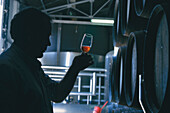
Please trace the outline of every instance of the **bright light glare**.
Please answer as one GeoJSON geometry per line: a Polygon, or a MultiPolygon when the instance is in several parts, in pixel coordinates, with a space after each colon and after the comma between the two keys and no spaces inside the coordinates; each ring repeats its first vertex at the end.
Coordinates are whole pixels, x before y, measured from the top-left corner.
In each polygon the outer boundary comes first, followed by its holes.
{"type": "Polygon", "coordinates": [[[70,62],[70,58],[71,56],[69,52],[68,51],[66,58],[66,66],[69,66],[70,62]]]}
{"type": "Polygon", "coordinates": [[[2,22],[3,10],[3,0],[0,0],[0,38],[1,36],[2,26],[2,22]]]}
{"type": "Polygon", "coordinates": [[[58,108],[54,109],[56,108],[53,109],[54,113],[66,113],[66,110],[64,109],[60,109],[58,108]]]}
{"type": "Polygon", "coordinates": [[[119,48],[118,47],[114,47],[114,52],[113,56],[117,56],[119,48]]]}
{"type": "Polygon", "coordinates": [[[2,37],[1,39],[2,33],[2,21],[3,17],[2,19],[3,13],[3,0],[0,0],[0,54],[2,51],[2,37]]]}
{"type": "Polygon", "coordinates": [[[91,22],[95,23],[99,23],[112,24],[114,23],[114,20],[101,19],[91,19],[91,22]]]}

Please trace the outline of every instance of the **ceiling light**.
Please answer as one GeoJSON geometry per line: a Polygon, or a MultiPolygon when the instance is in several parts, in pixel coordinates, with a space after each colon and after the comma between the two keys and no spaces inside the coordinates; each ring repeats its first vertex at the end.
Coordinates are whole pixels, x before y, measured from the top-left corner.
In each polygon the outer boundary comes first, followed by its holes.
{"type": "Polygon", "coordinates": [[[114,20],[108,19],[91,19],[91,22],[94,23],[99,23],[103,24],[101,23],[106,24],[112,24],[113,26],[114,20]]]}

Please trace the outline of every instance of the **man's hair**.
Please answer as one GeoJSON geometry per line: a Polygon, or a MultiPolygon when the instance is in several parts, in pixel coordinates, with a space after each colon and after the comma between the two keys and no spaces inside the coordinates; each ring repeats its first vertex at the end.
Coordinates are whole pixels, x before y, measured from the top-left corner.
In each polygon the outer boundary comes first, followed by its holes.
{"type": "Polygon", "coordinates": [[[32,36],[37,33],[35,32],[40,32],[41,29],[51,29],[51,18],[46,14],[42,12],[37,9],[33,8],[29,8],[25,9],[21,11],[15,15],[11,22],[10,31],[11,36],[14,41],[17,40],[25,40],[21,38],[24,38],[22,37],[28,36],[32,36]]]}

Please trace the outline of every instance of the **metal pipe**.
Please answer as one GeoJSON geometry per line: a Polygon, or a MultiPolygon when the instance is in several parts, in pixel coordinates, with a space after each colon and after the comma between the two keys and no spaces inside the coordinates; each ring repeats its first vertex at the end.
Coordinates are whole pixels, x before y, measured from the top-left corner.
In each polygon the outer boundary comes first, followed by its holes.
{"type": "MultiPolygon", "coordinates": [[[[61,75],[65,75],[66,73],[67,72],[55,71],[44,71],[46,75],[47,74],[52,74],[61,75]]],[[[79,76],[93,76],[92,73],[80,73],[79,76]]]]}
{"type": "Polygon", "coordinates": [[[62,72],[56,71],[57,72],[49,71],[44,71],[46,75],[47,74],[58,74],[56,75],[62,74],[62,75],[66,74],[66,72],[62,72]]]}
{"type": "Polygon", "coordinates": [[[63,80],[61,79],[57,79],[53,78],[52,80],[59,81],[63,80]]]}
{"type": "MultiPolygon", "coordinates": [[[[90,93],[92,93],[93,89],[93,78],[91,78],[90,81],[90,93]]],[[[90,96],[90,105],[92,101],[92,96],[90,96]]]]}
{"type": "MultiPolygon", "coordinates": [[[[65,75],[66,73],[66,72],[52,71],[44,71],[46,75],[47,74],[60,75],[65,75]]],[[[91,73],[79,73],[79,76],[93,76],[93,74],[91,73]]],[[[96,73],[96,75],[101,77],[105,77],[105,74],[100,74],[96,73]]]]}
{"type": "Polygon", "coordinates": [[[91,1],[89,0],[85,0],[81,1],[73,3],[68,4],[55,7],[44,10],[41,11],[49,11],[54,10],[65,7],[69,7],[68,8],[74,5],[77,5],[85,3],[91,1]]]}
{"type": "MultiPolygon", "coordinates": [[[[84,85],[82,85],[81,88],[90,88],[90,86],[84,85]]],[[[105,89],[105,87],[103,86],[101,86],[101,89],[105,89]]],[[[76,85],[73,86],[76,88],[78,88],[78,86],[76,85]]],[[[98,87],[100,86],[96,86],[96,89],[100,88],[98,87]]],[[[97,93],[96,92],[96,94],[97,94],[97,93]]]]}
{"type": "MultiPolygon", "coordinates": [[[[98,102],[98,99],[93,99],[93,102],[98,102]]],[[[86,103],[87,99],[83,99],[80,101],[85,101],[86,103]]],[[[107,102],[104,100],[99,100],[102,102],[107,102]]]]}
{"type": "Polygon", "coordinates": [[[103,8],[111,1],[109,0],[104,4],[102,4],[104,5],[100,7],[93,15],[94,16],[103,8]]]}
{"type": "Polygon", "coordinates": [[[87,105],[89,105],[89,94],[87,97],[87,105]]]}
{"type": "MultiPolygon", "coordinates": [[[[55,66],[40,66],[44,69],[69,69],[69,67],[55,66]]],[[[96,71],[105,72],[106,70],[107,69],[99,68],[87,68],[83,71],[96,71]]]]}
{"type": "Polygon", "coordinates": [[[41,0],[41,3],[44,10],[46,9],[44,4],[43,0],[41,0]]]}
{"type": "Polygon", "coordinates": [[[95,72],[93,72],[93,87],[92,94],[95,95],[96,91],[96,83],[97,79],[96,81],[97,77],[95,72]]]}
{"type": "Polygon", "coordinates": [[[58,78],[63,78],[65,76],[57,75],[48,75],[49,77],[58,78]]]}
{"type": "Polygon", "coordinates": [[[139,102],[144,113],[146,113],[146,112],[142,103],[142,85],[141,87],[142,83],[142,75],[139,75],[139,102]]]}
{"type": "Polygon", "coordinates": [[[60,55],[59,57],[60,50],[61,38],[61,32],[62,26],[60,22],[58,25],[58,30],[57,35],[58,33],[57,38],[57,64],[59,64],[60,58],[59,59],[60,55]]]}
{"type": "Polygon", "coordinates": [[[88,14],[76,8],[72,7],[71,8],[80,13],[86,16],[90,16],[88,14]]]}
{"type": "Polygon", "coordinates": [[[99,83],[98,96],[98,105],[100,105],[101,93],[101,77],[99,77],[99,83]]]}
{"type": "MultiPolygon", "coordinates": [[[[78,77],[78,92],[81,92],[81,77],[78,77]]],[[[80,103],[80,95],[78,95],[78,103],[80,103]]]]}
{"type": "Polygon", "coordinates": [[[68,8],[60,8],[60,9],[49,12],[47,13],[50,14],[55,13],[66,9],[68,8]]]}
{"type": "Polygon", "coordinates": [[[69,67],[65,67],[57,66],[40,66],[44,69],[67,69],[68,71],[69,67]]]}
{"type": "Polygon", "coordinates": [[[92,93],[84,92],[70,92],[69,96],[70,95],[76,95],[87,96],[90,95],[88,96],[92,95],[92,93]]]}
{"type": "MultiPolygon", "coordinates": [[[[46,2],[46,6],[48,6],[52,4],[54,4],[59,1],[61,0],[55,0],[55,1],[47,3],[46,2]]],[[[41,6],[39,7],[37,8],[40,9],[43,7],[41,6]]]]}
{"type": "MultiPolygon", "coordinates": [[[[100,93],[100,95],[104,96],[106,94],[104,93],[100,93]]],[[[99,93],[96,93],[96,95],[99,95],[99,93]]]]}
{"type": "Polygon", "coordinates": [[[93,1],[91,1],[90,4],[90,16],[93,17],[92,15],[93,13],[93,1]]]}
{"type": "Polygon", "coordinates": [[[93,19],[91,18],[96,19],[104,19],[113,20],[115,18],[103,17],[98,17],[88,16],[90,17],[84,16],[77,16],[63,15],[50,15],[50,17],[57,18],[57,17],[60,18],[58,17],[63,18],[73,18],[86,19],[93,19]]]}

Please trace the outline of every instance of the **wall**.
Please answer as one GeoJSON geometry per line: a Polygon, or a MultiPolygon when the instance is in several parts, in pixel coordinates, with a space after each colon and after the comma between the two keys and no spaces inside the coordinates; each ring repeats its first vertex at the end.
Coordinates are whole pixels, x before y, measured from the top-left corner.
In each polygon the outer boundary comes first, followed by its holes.
{"type": "MultiPolygon", "coordinates": [[[[68,51],[77,52],[81,52],[80,47],[81,40],[83,36],[84,33],[89,33],[93,35],[94,36],[92,49],[91,50],[89,53],[100,55],[106,55],[106,53],[112,49],[112,27],[101,26],[83,25],[78,25],[66,24],[62,24],[61,29],[61,42],[60,51],[68,51]]],[[[57,51],[57,38],[58,24],[53,24],[52,27],[51,45],[51,47],[48,47],[47,52],[54,51],[52,52],[57,51]]]]}

